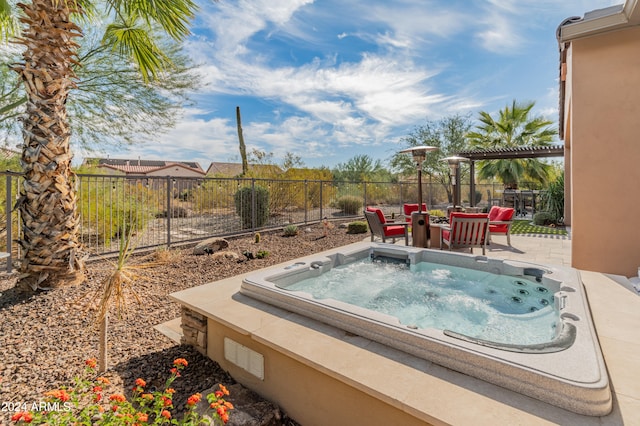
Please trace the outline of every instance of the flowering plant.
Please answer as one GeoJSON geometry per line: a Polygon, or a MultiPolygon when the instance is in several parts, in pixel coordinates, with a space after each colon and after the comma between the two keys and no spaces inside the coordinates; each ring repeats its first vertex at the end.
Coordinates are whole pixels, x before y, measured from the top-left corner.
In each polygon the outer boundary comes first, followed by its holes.
{"type": "MultiPolygon", "coordinates": [[[[91,380],[87,378],[76,378],[74,387],[70,389],[63,388],[44,393],[45,402],[38,404],[35,410],[17,412],[10,419],[17,424],[35,424],[62,425],[71,424],[104,425],[156,425],[167,424],[190,425],[214,424],[221,422],[226,424],[229,418],[229,412],[234,406],[223,398],[230,394],[224,385],[219,384],[219,389],[206,396],[210,410],[210,418],[200,416],[195,410],[203,395],[197,393],[189,397],[186,404],[186,411],[181,419],[174,419],[173,395],[175,391],[171,386],[188,363],[184,358],[178,358],[174,362],[163,390],[151,392],[146,390],[146,382],[141,378],[136,379],[130,402],[123,394],[115,393],[105,398],[105,389],[110,383],[106,377],[98,377],[91,380]]],[[[94,376],[97,363],[95,359],[86,360],[85,376],[90,377],[94,376]]]]}

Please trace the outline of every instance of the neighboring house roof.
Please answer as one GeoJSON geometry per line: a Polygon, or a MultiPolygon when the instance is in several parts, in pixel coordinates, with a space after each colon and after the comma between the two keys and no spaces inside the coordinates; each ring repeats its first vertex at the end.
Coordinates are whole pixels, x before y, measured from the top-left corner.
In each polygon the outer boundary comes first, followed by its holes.
{"type": "MultiPolygon", "coordinates": [[[[241,175],[243,171],[241,163],[212,162],[208,168],[206,174],[209,175],[216,175],[232,177],[241,175]]],[[[258,171],[262,170],[266,172],[282,172],[279,166],[273,165],[253,165],[249,164],[249,169],[258,171]]]]}
{"type": "Polygon", "coordinates": [[[0,147],[0,157],[4,159],[9,159],[13,157],[20,157],[21,153],[15,150],[10,149],[5,147],[0,147]]]}
{"type": "Polygon", "coordinates": [[[183,162],[175,161],[153,160],[139,160],[100,158],[88,158],[84,160],[85,164],[117,170],[127,174],[147,174],[175,167],[179,167],[204,175],[205,173],[197,162],[183,162]]]}
{"type": "Polygon", "coordinates": [[[577,17],[571,17],[564,20],[559,26],[556,32],[556,36],[559,44],[560,55],[559,84],[559,137],[564,140],[565,111],[566,71],[567,73],[566,61],[567,50],[572,40],[617,30],[633,26],[640,25],[640,0],[625,0],[624,4],[617,5],[588,12],[586,12],[583,18],[577,17]]]}

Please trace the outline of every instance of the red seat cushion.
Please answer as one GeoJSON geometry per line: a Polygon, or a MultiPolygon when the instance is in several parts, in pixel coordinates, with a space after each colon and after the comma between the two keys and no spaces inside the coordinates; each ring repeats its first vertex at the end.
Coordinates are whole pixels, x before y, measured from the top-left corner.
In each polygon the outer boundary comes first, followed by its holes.
{"type": "Polygon", "coordinates": [[[404,236],[406,227],[404,226],[388,226],[384,228],[384,232],[385,236],[404,236]]]}
{"type": "Polygon", "coordinates": [[[499,206],[492,206],[489,212],[489,217],[490,221],[495,221],[498,219],[496,219],[500,213],[501,207],[499,206]]]}
{"type": "MultiPolygon", "coordinates": [[[[410,216],[412,212],[418,211],[418,203],[413,203],[415,204],[404,204],[403,206],[403,210],[405,215],[410,216]]],[[[427,208],[426,203],[422,203],[422,211],[427,211],[427,208]]]]}
{"type": "Polygon", "coordinates": [[[386,223],[386,219],[383,213],[380,209],[373,207],[367,207],[367,211],[375,212],[377,215],[379,219],[381,224],[385,224],[386,223]]]}
{"type": "MultiPolygon", "coordinates": [[[[406,222],[411,223],[411,214],[414,212],[418,211],[418,203],[409,203],[403,205],[403,210],[405,217],[406,222]]],[[[422,203],[422,210],[423,212],[427,212],[427,208],[426,203],[422,203]]]]}
{"type": "Polygon", "coordinates": [[[515,212],[515,209],[511,208],[503,208],[501,207],[497,216],[495,219],[491,219],[489,220],[502,221],[511,221],[515,212]]]}
{"type": "Polygon", "coordinates": [[[505,233],[505,235],[508,231],[508,225],[506,224],[500,224],[498,225],[489,225],[489,229],[491,233],[505,233]]]}
{"type": "MultiPolygon", "coordinates": [[[[511,221],[516,210],[512,208],[506,208],[495,206],[493,206],[489,214],[490,221],[511,221]]],[[[507,233],[509,228],[507,224],[497,224],[489,226],[490,232],[495,233],[507,233]]]]}

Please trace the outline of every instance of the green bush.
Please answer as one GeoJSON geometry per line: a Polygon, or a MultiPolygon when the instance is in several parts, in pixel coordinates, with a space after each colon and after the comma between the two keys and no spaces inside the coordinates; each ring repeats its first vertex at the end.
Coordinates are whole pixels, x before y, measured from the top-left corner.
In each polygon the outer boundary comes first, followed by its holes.
{"type": "Polygon", "coordinates": [[[551,182],[547,190],[546,207],[552,217],[554,223],[564,223],[564,173],[562,173],[555,181],[551,182]]]}
{"type": "Polygon", "coordinates": [[[253,226],[252,212],[253,202],[253,193],[255,192],[256,223],[255,227],[259,228],[266,224],[269,217],[269,192],[266,188],[259,186],[249,187],[247,186],[240,189],[235,193],[234,198],[236,212],[241,218],[243,229],[252,228],[253,226]]]}
{"type": "Polygon", "coordinates": [[[348,234],[356,234],[367,233],[368,231],[368,226],[367,222],[361,221],[356,221],[348,224],[347,231],[348,234]]]}
{"type": "Polygon", "coordinates": [[[547,211],[540,211],[542,212],[538,212],[533,215],[533,223],[536,225],[541,226],[545,226],[556,222],[555,221],[553,215],[553,214],[547,211]]]}
{"type": "Polygon", "coordinates": [[[434,209],[429,211],[429,215],[435,217],[445,217],[445,212],[441,210],[434,209]]]}
{"type": "Polygon", "coordinates": [[[345,214],[352,214],[350,215],[356,214],[360,211],[363,205],[362,199],[356,196],[352,196],[346,195],[348,196],[343,196],[337,200],[337,207],[345,214]]]}

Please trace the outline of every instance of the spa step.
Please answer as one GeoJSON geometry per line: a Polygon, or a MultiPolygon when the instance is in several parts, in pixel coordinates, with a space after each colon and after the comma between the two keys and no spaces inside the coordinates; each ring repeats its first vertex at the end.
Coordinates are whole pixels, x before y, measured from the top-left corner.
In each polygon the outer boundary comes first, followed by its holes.
{"type": "Polygon", "coordinates": [[[181,326],[181,317],[179,317],[174,319],[155,326],[154,325],[154,330],[155,329],[176,343],[180,344],[183,336],[183,332],[181,326]]]}

